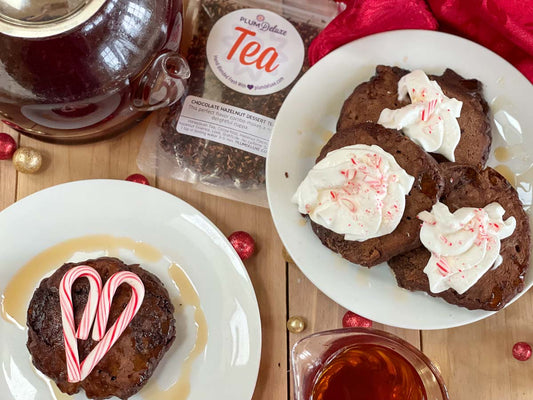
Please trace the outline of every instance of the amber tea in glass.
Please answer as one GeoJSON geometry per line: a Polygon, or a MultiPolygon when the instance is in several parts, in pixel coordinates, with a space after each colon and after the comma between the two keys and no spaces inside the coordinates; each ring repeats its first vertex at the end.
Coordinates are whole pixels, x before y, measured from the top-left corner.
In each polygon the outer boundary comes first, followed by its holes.
{"type": "Polygon", "coordinates": [[[292,366],[295,400],[448,400],[448,393],[436,367],[417,349],[401,339],[389,333],[371,329],[354,328],[322,332],[309,336],[296,343],[292,351],[292,366]]]}

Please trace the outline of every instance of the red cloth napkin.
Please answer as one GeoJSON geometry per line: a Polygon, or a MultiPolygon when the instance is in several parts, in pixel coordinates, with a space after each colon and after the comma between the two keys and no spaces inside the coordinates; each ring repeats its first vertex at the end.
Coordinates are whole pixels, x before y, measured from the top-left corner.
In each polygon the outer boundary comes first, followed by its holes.
{"type": "Polygon", "coordinates": [[[375,33],[399,29],[417,29],[440,30],[470,39],[492,50],[510,62],[533,83],[533,0],[426,0],[353,0],[345,0],[346,9],[337,16],[317,37],[312,43],[309,49],[309,61],[313,64],[334,49],[353,40],[375,33]]]}

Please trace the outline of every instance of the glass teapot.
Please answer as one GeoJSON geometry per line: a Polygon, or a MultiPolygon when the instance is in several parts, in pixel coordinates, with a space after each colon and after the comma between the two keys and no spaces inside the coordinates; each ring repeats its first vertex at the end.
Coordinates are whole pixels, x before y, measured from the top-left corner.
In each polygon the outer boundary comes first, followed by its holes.
{"type": "Polygon", "coordinates": [[[182,0],[0,0],[0,120],[22,133],[41,140],[64,143],[76,143],[104,138],[126,129],[142,119],[149,111],[175,103],[184,93],[184,81],[191,75],[187,64],[177,53],[182,35],[182,0]]]}

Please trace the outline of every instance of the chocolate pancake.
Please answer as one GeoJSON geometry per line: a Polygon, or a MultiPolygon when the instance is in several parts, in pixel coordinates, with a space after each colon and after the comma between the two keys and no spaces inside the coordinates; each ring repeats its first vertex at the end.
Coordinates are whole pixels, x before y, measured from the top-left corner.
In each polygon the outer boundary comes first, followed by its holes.
{"type": "MultiPolygon", "coordinates": [[[[447,68],[441,76],[429,75],[429,79],[437,81],[446,96],[464,102],[458,122],[461,129],[461,138],[455,152],[455,161],[459,163],[474,165],[481,167],[485,165],[488,157],[492,139],[490,130],[489,107],[484,99],[482,83],[475,79],[466,79],[447,68]]],[[[376,73],[370,80],[359,85],[348,98],[343,105],[337,125],[337,130],[344,130],[362,122],[377,122],[381,112],[384,108],[397,109],[410,103],[409,97],[403,101],[398,101],[398,82],[400,78],[410,72],[401,68],[378,65],[376,69],[376,73]]],[[[434,157],[441,162],[448,161],[442,156],[436,153],[434,157]]]]}
{"type": "Polygon", "coordinates": [[[416,217],[419,212],[430,209],[442,193],[444,182],[437,162],[414,143],[398,131],[387,129],[379,125],[371,123],[363,123],[351,128],[337,132],[325,145],[316,161],[323,159],[330,151],[354,144],[377,145],[387,152],[394,156],[397,162],[407,173],[415,178],[413,186],[406,198],[405,210],[402,219],[394,231],[386,235],[361,242],[345,240],[343,236],[311,221],[312,229],[325,246],[340,254],[349,261],[365,266],[370,267],[385,261],[396,255],[420,246],[419,232],[420,224],[416,217]]]}
{"type": "MultiPolygon", "coordinates": [[[[62,266],[52,275],[42,281],[32,297],[27,314],[28,337],[27,346],[31,354],[33,363],[37,369],[55,381],[60,390],[71,395],[83,389],[89,399],[103,399],[114,396],[125,400],[140,390],[148,381],[163,356],[175,339],[175,320],[173,315],[174,309],[166,289],[157,277],[137,265],[127,265],[115,258],[104,257],[79,263],[69,263],[62,266]],[[73,383],[68,383],[58,286],[66,271],[78,265],[89,265],[100,274],[103,284],[116,272],[124,270],[133,272],[141,278],[145,287],[145,294],[143,302],[138,312],[117,341],[84,381],[73,383]]],[[[88,279],[75,280],[72,290],[72,297],[76,324],[79,324],[88,297],[89,289],[88,279]]],[[[117,290],[111,306],[108,328],[113,324],[128,303],[131,296],[131,288],[127,285],[121,285],[117,290]]],[[[97,343],[89,337],[86,341],[78,340],[80,363],[97,343]]]]}
{"type": "Polygon", "coordinates": [[[490,168],[480,170],[474,167],[452,163],[441,164],[446,181],[446,186],[441,201],[449,207],[451,213],[462,207],[484,207],[493,202],[497,202],[505,209],[504,220],[512,216],[516,219],[516,228],[512,235],[502,240],[500,253],[503,259],[502,264],[495,269],[491,269],[480,278],[472,287],[460,295],[452,288],[440,293],[431,293],[428,278],[423,271],[430,257],[430,252],[423,246],[393,258],[388,262],[396,276],[399,286],[414,291],[424,291],[435,297],[440,297],[450,303],[471,309],[499,310],[524,288],[524,276],[529,265],[530,249],[530,234],[529,219],[523,208],[516,191],[499,173],[490,168]]]}

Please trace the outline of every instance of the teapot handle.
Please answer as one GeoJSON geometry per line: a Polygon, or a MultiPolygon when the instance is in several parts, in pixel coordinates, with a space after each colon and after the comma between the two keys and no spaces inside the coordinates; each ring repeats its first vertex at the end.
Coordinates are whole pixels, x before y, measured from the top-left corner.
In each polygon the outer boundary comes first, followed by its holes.
{"type": "Polygon", "coordinates": [[[185,91],[186,85],[186,81],[190,76],[190,70],[186,60],[176,52],[171,51],[160,54],[143,74],[136,85],[133,86],[131,106],[140,111],[151,111],[172,105],[182,97],[185,91]]]}

